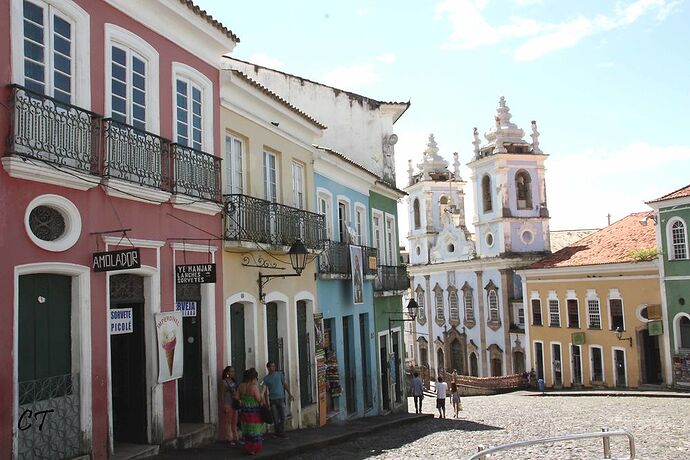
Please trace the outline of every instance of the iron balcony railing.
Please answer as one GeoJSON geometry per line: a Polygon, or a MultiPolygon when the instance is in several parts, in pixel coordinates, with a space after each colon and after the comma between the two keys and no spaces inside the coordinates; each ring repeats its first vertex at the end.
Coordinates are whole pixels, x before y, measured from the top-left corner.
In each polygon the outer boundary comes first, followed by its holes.
{"type": "Polygon", "coordinates": [[[10,85],[11,127],[8,137],[8,146],[4,155],[15,155],[97,176],[114,178],[153,188],[215,202],[221,202],[221,159],[210,154],[174,143],[164,138],[78,107],[32,91],[19,85],[10,85]]]}
{"type": "Polygon", "coordinates": [[[170,145],[173,165],[172,192],[178,193],[219,203],[222,199],[221,194],[221,159],[205,152],[175,143],[170,145]]]}
{"type": "MultiPolygon", "coordinates": [[[[329,240],[324,242],[324,250],[319,256],[319,272],[324,274],[351,275],[350,252],[349,248],[351,244],[329,240]]],[[[376,266],[377,254],[376,248],[364,246],[358,246],[362,248],[363,260],[362,262],[364,275],[375,275],[376,271],[370,267],[376,266]],[[373,262],[371,265],[370,260],[373,262]]]]}
{"type": "Polygon", "coordinates": [[[280,246],[291,246],[297,239],[301,239],[307,248],[317,250],[322,248],[325,232],[325,216],[300,209],[241,194],[223,195],[225,214],[224,239],[231,241],[241,241],[280,246]]]}
{"type": "Polygon", "coordinates": [[[374,291],[400,291],[407,290],[409,286],[409,279],[407,269],[407,267],[403,265],[399,266],[385,266],[378,266],[374,286],[374,291]]]}
{"type": "Polygon", "coordinates": [[[90,174],[98,174],[98,147],[100,123],[100,117],[96,114],[73,105],[34,92],[18,85],[11,85],[11,127],[8,137],[8,148],[5,155],[18,155],[54,165],[68,167],[79,172],[90,174]]]}

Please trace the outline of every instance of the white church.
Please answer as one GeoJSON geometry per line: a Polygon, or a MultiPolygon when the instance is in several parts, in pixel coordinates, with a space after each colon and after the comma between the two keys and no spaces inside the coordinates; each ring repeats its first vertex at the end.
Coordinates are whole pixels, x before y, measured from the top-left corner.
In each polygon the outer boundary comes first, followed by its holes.
{"type": "Polygon", "coordinates": [[[432,134],[416,173],[409,162],[409,185],[405,190],[409,195],[409,269],[412,290],[420,307],[417,320],[412,323],[413,359],[416,364],[430,368],[432,377],[440,370],[482,377],[507,375],[526,371],[526,347],[522,281],[515,272],[549,253],[549,212],[547,207],[544,162],[548,156],[540,150],[536,122],[532,120],[530,142],[524,140],[525,132],[511,121],[510,110],[501,96],[493,126],[485,135],[486,142],[482,145],[478,132],[474,127],[473,158],[468,164],[474,199],[473,235],[467,230],[464,203],[466,182],[460,177],[458,154],[454,153],[453,171],[439,154],[437,143],[432,134]]]}

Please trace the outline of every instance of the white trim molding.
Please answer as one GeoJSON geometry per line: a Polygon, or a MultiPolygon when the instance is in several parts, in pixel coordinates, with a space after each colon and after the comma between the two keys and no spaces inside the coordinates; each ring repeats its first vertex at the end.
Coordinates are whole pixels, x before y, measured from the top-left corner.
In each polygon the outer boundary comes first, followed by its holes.
{"type": "Polygon", "coordinates": [[[688,260],[690,257],[688,237],[688,226],[684,219],[678,216],[673,216],[668,221],[665,227],[667,243],[667,258],[669,261],[682,260],[688,260]],[[676,258],[674,251],[673,231],[672,227],[675,223],[679,223],[683,226],[682,231],[683,231],[682,238],[683,236],[685,257],[683,258],[676,258]]]}
{"type": "MultiPolygon", "coordinates": [[[[673,319],[674,344],[674,349],[677,354],[682,348],[680,347],[681,343],[680,330],[680,320],[684,317],[690,320],[690,315],[686,312],[679,312],[673,319]]],[[[684,349],[685,350],[688,348],[684,349]]]]}
{"type": "Polygon", "coordinates": [[[196,84],[202,90],[202,151],[209,154],[214,155],[214,115],[213,104],[215,95],[212,81],[208,77],[192,67],[180,62],[172,62],[172,90],[171,92],[173,113],[171,118],[172,124],[173,142],[177,142],[177,78],[196,84]]]}
{"type": "Polygon", "coordinates": [[[80,238],[82,226],[81,217],[78,208],[68,199],[58,195],[50,194],[35,197],[26,207],[24,219],[24,224],[27,234],[33,243],[45,250],[53,252],[63,252],[74,246],[80,238]],[[63,218],[65,225],[64,233],[56,239],[52,241],[42,240],[34,234],[30,226],[30,216],[32,211],[39,206],[45,206],[53,209],[59,212],[63,218]]]}

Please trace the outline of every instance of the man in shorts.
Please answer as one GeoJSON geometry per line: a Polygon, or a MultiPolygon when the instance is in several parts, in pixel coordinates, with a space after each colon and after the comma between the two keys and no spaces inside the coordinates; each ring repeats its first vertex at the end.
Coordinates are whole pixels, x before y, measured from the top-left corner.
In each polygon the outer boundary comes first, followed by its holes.
{"type": "Polygon", "coordinates": [[[437,406],[436,406],[439,412],[439,418],[445,418],[445,402],[447,390],[447,383],[443,382],[443,377],[438,377],[436,385],[437,406]]]}

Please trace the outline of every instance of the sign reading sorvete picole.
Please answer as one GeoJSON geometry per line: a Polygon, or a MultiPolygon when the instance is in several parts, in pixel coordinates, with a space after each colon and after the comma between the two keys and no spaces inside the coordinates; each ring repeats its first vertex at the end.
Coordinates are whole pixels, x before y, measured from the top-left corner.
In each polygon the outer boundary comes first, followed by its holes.
{"type": "Polygon", "coordinates": [[[176,284],[216,283],[216,267],[215,263],[210,263],[207,264],[176,265],[176,284]]]}
{"type": "Polygon", "coordinates": [[[130,248],[132,249],[94,253],[93,255],[92,270],[95,272],[101,272],[140,268],[141,266],[141,262],[139,248],[130,248]]]}

